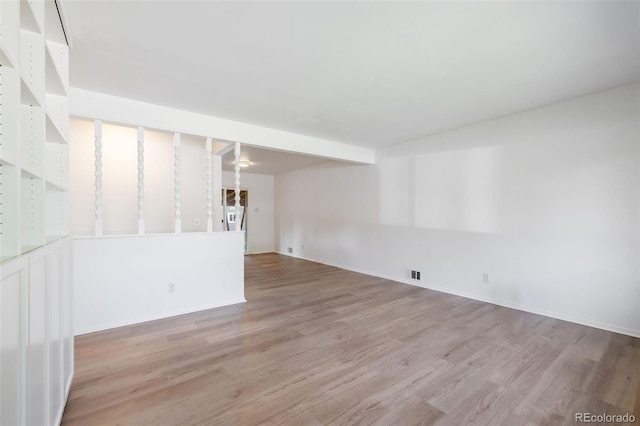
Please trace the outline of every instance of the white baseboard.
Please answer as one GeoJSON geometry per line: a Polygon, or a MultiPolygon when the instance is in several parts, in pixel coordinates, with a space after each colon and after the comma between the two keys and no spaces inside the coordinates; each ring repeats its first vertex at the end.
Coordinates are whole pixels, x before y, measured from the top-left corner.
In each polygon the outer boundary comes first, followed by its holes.
{"type": "Polygon", "coordinates": [[[288,253],[278,252],[279,254],[283,255],[339,268],[354,272],[415,286],[471,299],[522,311],[553,318],[578,324],[635,337],[640,338],[640,330],[636,330],[607,323],[596,321],[590,319],[573,316],[525,305],[510,301],[501,299],[492,299],[477,295],[455,290],[433,284],[419,283],[402,278],[387,276],[381,274],[349,267],[344,265],[332,264],[288,253]]]}
{"type": "Polygon", "coordinates": [[[256,255],[263,254],[274,253],[274,250],[267,250],[263,251],[253,251],[245,253],[245,255],[256,255]]]}
{"type": "Polygon", "coordinates": [[[69,378],[69,379],[66,384],[65,399],[65,406],[70,394],[71,388],[72,385],[75,372],[73,370],[69,378]]]}
{"type": "Polygon", "coordinates": [[[69,379],[65,385],[65,393],[64,402],[61,409],[56,423],[54,424],[60,425],[62,421],[70,393],[73,380],[74,376],[74,372],[72,372],[69,378],[69,379]]]}
{"type": "Polygon", "coordinates": [[[75,336],[121,327],[135,324],[187,314],[201,311],[211,309],[238,304],[247,302],[245,298],[238,300],[233,300],[206,305],[175,311],[159,313],[156,315],[140,317],[133,319],[112,322],[86,326],[74,331],[75,336]]]}

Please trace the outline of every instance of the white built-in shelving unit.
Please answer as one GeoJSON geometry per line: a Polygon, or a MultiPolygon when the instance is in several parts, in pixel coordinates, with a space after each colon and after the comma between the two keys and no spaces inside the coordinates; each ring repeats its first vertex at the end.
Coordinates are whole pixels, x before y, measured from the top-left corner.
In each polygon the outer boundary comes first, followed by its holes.
{"type": "Polygon", "coordinates": [[[4,260],[20,255],[68,234],[68,216],[66,207],[68,196],[68,49],[55,2],[51,0],[45,1],[10,0],[1,2],[0,76],[2,87],[0,107],[2,116],[0,131],[0,167],[1,201],[0,222],[2,226],[0,237],[0,257],[4,260]]]}
{"type": "Polygon", "coordinates": [[[1,0],[0,5],[0,319],[0,424],[22,425],[31,424],[56,424],[60,422],[73,371],[73,341],[71,325],[71,248],[68,219],[68,46],[55,0],[1,0]]]}

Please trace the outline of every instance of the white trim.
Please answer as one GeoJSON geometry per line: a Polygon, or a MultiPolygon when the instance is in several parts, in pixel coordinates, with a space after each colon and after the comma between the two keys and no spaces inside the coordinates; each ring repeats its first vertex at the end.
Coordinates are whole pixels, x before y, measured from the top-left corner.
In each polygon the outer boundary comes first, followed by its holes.
{"type": "MultiPolygon", "coordinates": [[[[235,231],[220,231],[211,233],[203,231],[199,232],[185,232],[180,234],[172,233],[150,233],[142,235],[136,234],[120,234],[108,235],[96,236],[92,235],[76,236],[73,237],[74,240],[86,240],[84,239],[100,240],[114,238],[138,238],[161,237],[173,236],[177,237],[192,236],[199,236],[197,235],[205,236],[213,234],[218,234],[223,235],[235,232],[235,231]]],[[[238,233],[242,233],[245,231],[237,231],[238,233]]]]}
{"type": "Polygon", "coordinates": [[[68,401],[68,398],[70,394],[73,381],[75,372],[73,369],[72,371],[69,378],[69,379],[65,385],[65,401],[68,401]]]}
{"type": "Polygon", "coordinates": [[[228,143],[227,145],[222,148],[216,151],[213,151],[213,154],[221,157],[230,152],[234,150],[235,146],[233,143],[228,143]]]}
{"type": "Polygon", "coordinates": [[[29,263],[28,262],[28,254],[24,254],[10,259],[2,263],[0,269],[0,279],[3,280],[16,273],[27,268],[29,263]]]}
{"type": "Polygon", "coordinates": [[[159,315],[155,315],[139,317],[134,320],[120,321],[109,322],[82,328],[78,330],[74,330],[74,336],[78,336],[86,334],[111,329],[126,326],[173,317],[181,315],[193,313],[211,309],[245,303],[246,303],[246,298],[231,300],[220,303],[199,306],[194,308],[172,311],[167,312],[159,315]]]}

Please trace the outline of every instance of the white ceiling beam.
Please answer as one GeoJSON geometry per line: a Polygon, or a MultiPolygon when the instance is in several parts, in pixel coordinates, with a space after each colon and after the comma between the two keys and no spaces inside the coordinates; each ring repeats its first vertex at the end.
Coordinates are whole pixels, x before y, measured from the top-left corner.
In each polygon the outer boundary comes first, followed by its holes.
{"type": "Polygon", "coordinates": [[[213,150],[213,155],[217,155],[222,156],[229,152],[233,151],[234,149],[234,144],[229,142],[215,141],[213,141],[212,152],[213,150]]]}
{"type": "Polygon", "coordinates": [[[129,125],[212,138],[227,141],[240,142],[247,145],[269,149],[302,154],[337,160],[368,164],[375,164],[375,151],[371,149],[250,124],[177,109],[81,89],[69,88],[69,114],[75,117],[129,125]]]}

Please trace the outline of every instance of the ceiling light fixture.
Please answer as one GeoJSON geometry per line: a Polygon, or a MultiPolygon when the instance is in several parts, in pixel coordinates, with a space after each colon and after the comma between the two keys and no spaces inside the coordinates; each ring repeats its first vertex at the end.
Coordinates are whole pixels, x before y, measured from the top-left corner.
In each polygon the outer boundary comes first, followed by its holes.
{"type": "Polygon", "coordinates": [[[247,160],[239,160],[239,166],[243,168],[249,167],[251,164],[251,162],[247,160]]]}

